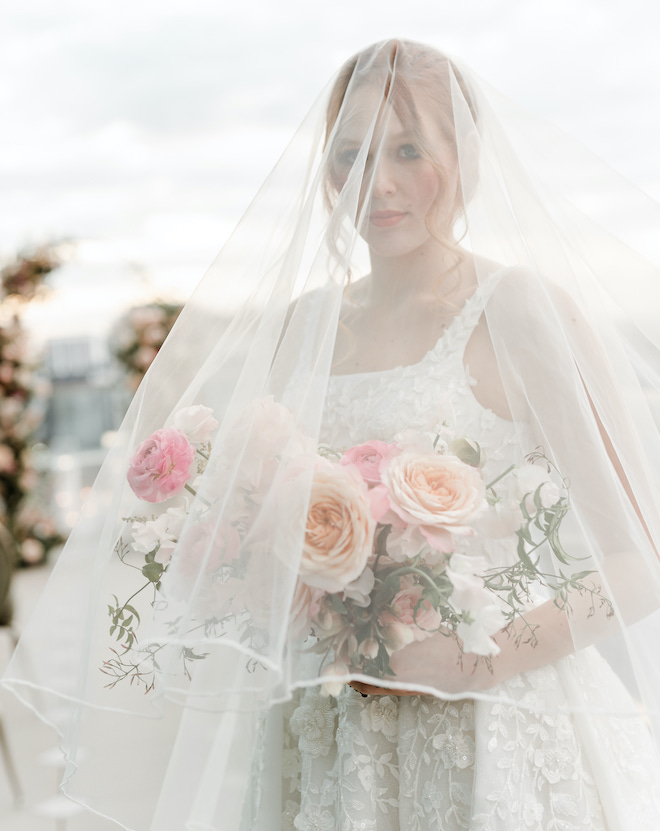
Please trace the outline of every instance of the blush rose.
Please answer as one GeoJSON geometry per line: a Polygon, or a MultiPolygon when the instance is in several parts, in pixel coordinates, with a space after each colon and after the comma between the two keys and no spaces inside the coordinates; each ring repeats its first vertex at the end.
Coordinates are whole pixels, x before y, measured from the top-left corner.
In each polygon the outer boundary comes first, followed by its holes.
{"type": "Polygon", "coordinates": [[[391,445],[381,441],[375,440],[352,447],[345,452],[338,464],[343,465],[354,464],[365,482],[369,484],[379,484],[381,480],[380,467],[383,461],[399,452],[396,445],[391,445]]]}
{"type": "Polygon", "coordinates": [[[438,550],[448,552],[453,550],[451,534],[470,535],[475,531],[466,523],[476,518],[485,506],[485,486],[478,471],[454,456],[447,454],[421,454],[414,452],[405,452],[389,460],[382,470],[382,481],[387,490],[394,523],[419,526],[420,530],[431,546],[438,550]]]}

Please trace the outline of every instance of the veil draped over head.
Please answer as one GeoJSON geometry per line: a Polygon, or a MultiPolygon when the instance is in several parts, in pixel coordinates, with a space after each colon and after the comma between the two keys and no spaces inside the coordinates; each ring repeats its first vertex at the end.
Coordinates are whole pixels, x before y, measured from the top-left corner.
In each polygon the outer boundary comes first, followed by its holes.
{"type": "MultiPolygon", "coordinates": [[[[60,733],[67,764],[64,791],[129,829],[280,829],[282,745],[288,702],[309,688],[333,699],[351,682],[534,712],[542,723],[567,714],[578,727],[611,816],[625,815],[626,783],[608,780],[608,750],[598,739],[613,730],[642,738],[649,793],[660,783],[660,555],[658,401],[660,329],[648,313],[657,302],[660,272],[638,231],[660,227],[660,209],[559,132],[502,99],[453,59],[423,45],[389,40],[367,49],[343,66],[316,103],[184,310],[143,382],[3,681],[60,733]],[[394,305],[373,285],[371,257],[383,266],[408,204],[385,204],[383,176],[425,169],[415,197],[428,206],[415,228],[434,239],[445,267],[427,293],[420,326],[411,325],[404,291],[394,305]],[[459,385],[448,389],[434,369],[417,373],[442,344],[449,349],[470,313],[475,317],[459,385]],[[561,682],[526,696],[514,679],[553,663],[561,682]],[[245,300],[226,330],[220,329],[228,286],[245,300]],[[385,378],[395,399],[378,399],[385,378]],[[417,388],[404,386],[414,373],[425,375],[417,388]]],[[[486,783],[474,782],[472,805],[488,799],[486,783]]],[[[409,275],[409,298],[422,290],[409,275]]]]}

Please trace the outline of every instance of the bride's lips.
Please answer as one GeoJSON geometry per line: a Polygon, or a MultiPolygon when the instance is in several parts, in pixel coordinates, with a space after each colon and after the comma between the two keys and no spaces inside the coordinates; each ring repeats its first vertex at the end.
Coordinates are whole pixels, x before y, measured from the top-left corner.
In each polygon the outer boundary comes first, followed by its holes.
{"type": "Polygon", "coordinates": [[[370,223],[377,227],[389,227],[399,224],[405,216],[405,212],[401,212],[392,210],[382,210],[372,212],[369,216],[370,223]]]}

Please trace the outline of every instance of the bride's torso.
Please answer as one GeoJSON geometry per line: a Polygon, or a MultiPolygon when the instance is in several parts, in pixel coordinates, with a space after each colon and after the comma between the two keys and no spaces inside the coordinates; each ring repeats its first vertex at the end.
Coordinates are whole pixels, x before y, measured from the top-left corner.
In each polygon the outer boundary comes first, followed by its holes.
{"type": "MultiPolygon", "coordinates": [[[[513,464],[522,464],[525,455],[534,449],[531,437],[522,434],[524,429],[480,403],[474,393],[476,382],[466,361],[466,347],[481,317],[487,302],[504,272],[494,273],[479,285],[444,331],[434,346],[417,363],[371,372],[330,375],[320,442],[339,452],[369,440],[394,441],[408,431],[437,435],[449,439],[465,437],[479,444],[486,460],[481,472],[485,482],[491,481],[513,464]]],[[[514,539],[490,539],[480,534],[479,553],[496,563],[510,562],[515,555],[514,539]]]]}

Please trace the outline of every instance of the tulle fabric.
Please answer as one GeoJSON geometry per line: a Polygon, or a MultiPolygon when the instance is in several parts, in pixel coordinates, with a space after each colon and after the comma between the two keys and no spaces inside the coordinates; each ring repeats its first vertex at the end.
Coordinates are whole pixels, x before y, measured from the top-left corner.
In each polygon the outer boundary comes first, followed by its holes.
{"type": "MultiPolygon", "coordinates": [[[[653,415],[658,389],[658,331],[640,311],[639,297],[653,304],[660,274],[638,228],[659,226],[660,209],[559,133],[506,102],[466,70],[428,47],[389,41],[365,51],[352,69],[342,101],[336,101],[336,78],[324,91],[186,307],[138,391],[62,556],[14,655],[3,682],[58,731],[68,763],[63,790],[72,797],[128,829],[280,828],[273,795],[281,785],[276,760],[283,741],[279,707],[306,688],[336,692],[351,678],[391,688],[393,682],[315,651],[309,610],[321,590],[342,595],[357,566],[347,561],[332,573],[304,571],[309,502],[322,465],[317,454],[331,376],[342,375],[351,359],[360,279],[369,274],[369,207],[379,162],[390,150],[388,127],[393,114],[413,131],[424,152],[433,155],[425,129],[430,75],[435,80],[441,130],[456,156],[442,178],[448,194],[440,209],[453,215],[446,260],[456,268],[470,260],[479,286],[500,275],[484,312],[495,362],[512,418],[520,463],[538,447],[567,483],[571,507],[560,527],[565,563],[544,546],[543,565],[549,573],[598,587],[598,597],[574,591],[563,619],[575,652],[596,644],[632,693],[603,701],[586,695],[576,671],[568,699],[555,706],[547,698],[548,718],[558,716],[555,708],[596,719],[627,719],[641,726],[658,754],[660,669],[655,646],[660,640],[660,528],[658,512],[660,445],[653,415]],[[175,428],[178,412],[200,405],[211,410],[218,427],[198,447],[189,489],[158,505],[139,500],[126,481],[130,461],[141,442],[160,429],[175,428]],[[134,545],[134,530],[173,509],[169,541],[149,563],[134,545]],[[244,291],[244,303],[225,332],[217,333],[227,287],[244,291]],[[135,614],[113,624],[111,611],[129,602],[135,614]],[[345,134],[360,140],[341,161],[345,134]],[[601,193],[614,194],[612,201],[604,211],[601,193]]],[[[395,684],[446,701],[508,702],[526,708],[507,688],[476,688],[466,660],[465,683],[446,686],[423,666],[395,684]]],[[[549,625],[539,634],[539,664],[553,661],[555,641],[567,638],[549,625]]],[[[349,508],[351,543],[374,529],[349,508]]],[[[529,601],[529,608],[553,601],[547,591],[529,601]]],[[[356,483],[357,501],[370,489],[356,483]]],[[[397,435],[371,436],[393,444],[397,435]]]]}

